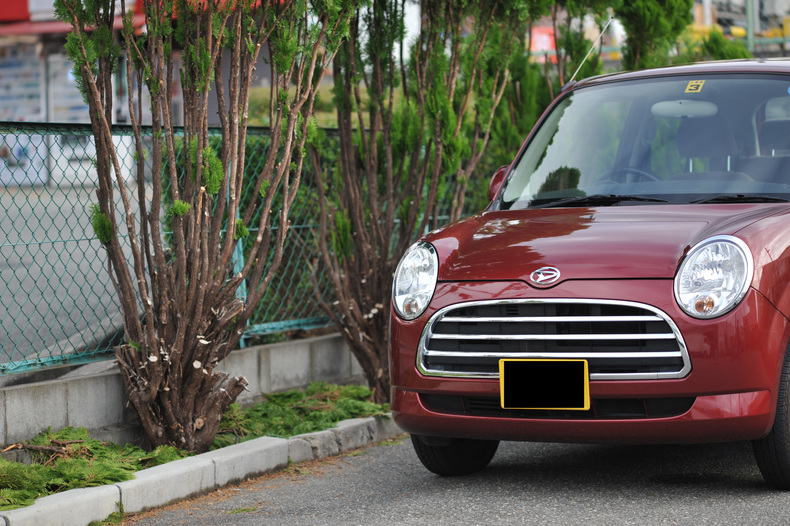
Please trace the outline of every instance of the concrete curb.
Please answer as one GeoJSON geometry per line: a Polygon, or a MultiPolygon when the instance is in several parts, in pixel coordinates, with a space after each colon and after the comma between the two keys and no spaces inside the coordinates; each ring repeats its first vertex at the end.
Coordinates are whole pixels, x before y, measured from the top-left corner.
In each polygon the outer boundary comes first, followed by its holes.
{"type": "Polygon", "coordinates": [[[37,499],[34,505],[0,513],[4,526],[84,526],[93,521],[103,520],[118,509],[118,502],[122,503],[125,512],[132,513],[158,507],[262,474],[282,469],[290,463],[297,463],[324,458],[403,434],[390,418],[370,417],[342,421],[334,428],[321,432],[299,435],[287,439],[264,437],[137,472],[134,479],[112,485],[71,490],[37,499]]]}

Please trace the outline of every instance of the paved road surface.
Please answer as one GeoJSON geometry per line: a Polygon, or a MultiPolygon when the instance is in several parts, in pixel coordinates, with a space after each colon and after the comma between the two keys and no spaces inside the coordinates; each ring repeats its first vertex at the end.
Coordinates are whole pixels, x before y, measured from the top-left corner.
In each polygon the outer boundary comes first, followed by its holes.
{"type": "Polygon", "coordinates": [[[438,478],[422,468],[407,439],[394,446],[376,446],[325,462],[296,467],[284,473],[270,475],[190,501],[129,519],[134,526],[210,524],[225,525],[370,525],[422,524],[429,525],[520,524],[608,525],[635,524],[787,524],[790,520],[789,494],[770,490],[764,484],[752,457],[750,443],[705,446],[634,446],[503,443],[489,468],[480,474],[462,478],[438,478]]]}

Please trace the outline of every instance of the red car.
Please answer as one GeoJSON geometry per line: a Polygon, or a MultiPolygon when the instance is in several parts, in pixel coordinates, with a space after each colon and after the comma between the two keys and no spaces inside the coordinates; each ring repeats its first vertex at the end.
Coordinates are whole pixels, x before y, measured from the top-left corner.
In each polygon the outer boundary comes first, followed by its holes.
{"type": "Polygon", "coordinates": [[[689,443],[751,440],[760,470],[771,485],[790,490],[790,288],[790,60],[711,63],[594,77],[568,86],[540,119],[511,165],[494,174],[489,191],[490,205],[484,212],[426,235],[405,253],[394,277],[390,345],[393,418],[401,428],[411,433],[415,450],[426,468],[441,475],[460,475],[484,469],[494,455],[500,440],[647,443],[689,443]]]}

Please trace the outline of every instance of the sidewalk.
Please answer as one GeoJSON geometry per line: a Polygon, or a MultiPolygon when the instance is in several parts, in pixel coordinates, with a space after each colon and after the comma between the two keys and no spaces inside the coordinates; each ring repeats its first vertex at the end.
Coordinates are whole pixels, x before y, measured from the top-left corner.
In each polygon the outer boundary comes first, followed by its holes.
{"type": "Polygon", "coordinates": [[[315,433],[294,436],[288,439],[264,437],[169,463],[137,472],[134,479],[116,484],[90,488],[76,489],[38,499],[33,506],[0,513],[0,526],[84,526],[93,521],[103,520],[118,509],[121,502],[125,513],[133,513],[157,507],[265,473],[282,469],[290,463],[299,463],[335,455],[404,433],[389,418],[371,417],[343,421],[334,428],[315,433]]]}

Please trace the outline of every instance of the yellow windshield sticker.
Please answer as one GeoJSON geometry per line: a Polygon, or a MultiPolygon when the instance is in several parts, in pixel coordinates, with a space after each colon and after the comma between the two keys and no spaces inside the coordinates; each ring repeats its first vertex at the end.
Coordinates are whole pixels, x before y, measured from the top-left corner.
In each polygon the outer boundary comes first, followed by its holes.
{"type": "Polygon", "coordinates": [[[700,93],[705,82],[705,80],[694,80],[689,82],[686,88],[685,93],[700,93]]]}

